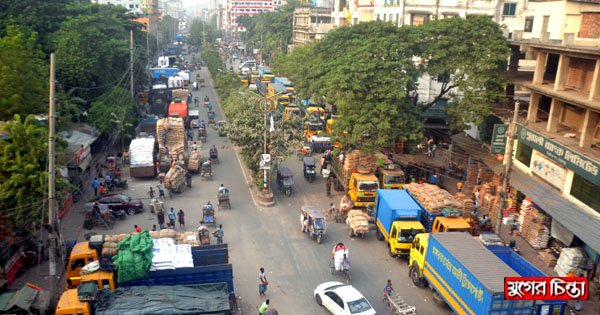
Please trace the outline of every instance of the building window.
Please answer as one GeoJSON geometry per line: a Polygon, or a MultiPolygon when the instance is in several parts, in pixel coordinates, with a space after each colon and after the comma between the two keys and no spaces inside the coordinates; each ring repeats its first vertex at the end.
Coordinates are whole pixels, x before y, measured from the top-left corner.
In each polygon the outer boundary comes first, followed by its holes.
{"type": "Polygon", "coordinates": [[[600,212],[600,187],[594,184],[582,177],[577,174],[574,174],[571,190],[570,194],[585,204],[594,209],[598,212],[600,212]]]}
{"type": "Polygon", "coordinates": [[[503,10],[503,15],[506,16],[515,16],[516,10],[516,3],[504,3],[503,10]]]}
{"type": "Polygon", "coordinates": [[[524,32],[532,32],[533,26],[534,17],[528,17],[525,19],[524,32]]]}
{"type": "Polygon", "coordinates": [[[411,25],[419,25],[423,24],[427,22],[429,18],[429,15],[427,14],[411,14],[411,25]]]}
{"type": "Polygon", "coordinates": [[[517,147],[516,152],[516,156],[515,154],[516,159],[528,167],[530,166],[531,159],[532,153],[532,148],[526,145],[519,141],[517,147]]]}
{"type": "Polygon", "coordinates": [[[129,6],[130,9],[133,9],[134,7],[133,3],[132,5],[131,3],[129,6]]]}

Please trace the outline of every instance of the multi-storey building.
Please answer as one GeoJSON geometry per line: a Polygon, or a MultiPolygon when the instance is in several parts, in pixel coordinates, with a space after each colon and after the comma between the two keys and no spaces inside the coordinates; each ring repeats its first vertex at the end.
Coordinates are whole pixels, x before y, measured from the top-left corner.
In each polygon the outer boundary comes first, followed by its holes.
{"type": "Polygon", "coordinates": [[[236,33],[241,31],[245,31],[245,28],[241,25],[237,24],[236,18],[242,15],[256,15],[262,12],[273,11],[274,5],[272,0],[230,0],[229,13],[230,17],[229,20],[230,28],[232,33],[236,33]]]}
{"type": "Polygon", "coordinates": [[[134,13],[141,14],[144,7],[144,4],[142,0],[92,0],[92,3],[103,4],[110,4],[123,7],[134,13]]]}
{"type": "Polygon", "coordinates": [[[318,41],[330,31],[333,27],[331,14],[332,10],[331,8],[311,7],[304,7],[300,8],[296,8],[294,12],[293,41],[294,46],[305,46],[312,41],[318,41]]]}

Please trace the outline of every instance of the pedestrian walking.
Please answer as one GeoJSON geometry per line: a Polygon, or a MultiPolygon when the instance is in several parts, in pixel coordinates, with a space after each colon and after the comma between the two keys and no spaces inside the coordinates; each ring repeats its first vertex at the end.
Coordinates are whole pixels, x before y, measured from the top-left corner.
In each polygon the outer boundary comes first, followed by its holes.
{"type": "Polygon", "coordinates": [[[152,187],[150,186],[148,193],[148,194],[150,198],[150,199],[154,199],[155,195],[152,187]]]}
{"type": "Polygon", "coordinates": [[[169,224],[170,228],[176,229],[175,225],[175,221],[176,215],[173,208],[171,208],[169,214],[168,213],[169,219],[169,224]]]}
{"type": "Polygon", "coordinates": [[[173,194],[172,183],[170,181],[168,182],[169,186],[168,191],[169,195],[169,199],[172,200],[173,198],[173,194]]]}
{"type": "Polygon", "coordinates": [[[223,242],[223,238],[224,232],[222,226],[223,225],[219,225],[219,226],[213,233],[213,235],[217,237],[217,244],[222,244],[223,242]]]}
{"type": "Polygon", "coordinates": [[[328,177],[326,184],[327,192],[327,196],[330,197],[331,195],[331,177],[328,177]]]}
{"type": "Polygon", "coordinates": [[[159,209],[159,211],[157,213],[157,218],[158,224],[161,230],[162,229],[164,228],[164,222],[165,218],[164,215],[164,211],[163,209],[159,209]]]}
{"type": "Polygon", "coordinates": [[[95,178],[92,182],[92,187],[94,190],[95,197],[96,196],[98,196],[98,193],[99,183],[97,178],[95,178]]]}
{"type": "Polygon", "coordinates": [[[138,225],[134,225],[135,230],[137,233],[141,233],[142,231],[142,230],[138,225]]]}
{"type": "Polygon", "coordinates": [[[192,186],[192,176],[190,172],[188,171],[186,171],[186,175],[185,173],[187,187],[191,188],[192,186]]]}
{"type": "Polygon", "coordinates": [[[432,157],[435,157],[435,153],[437,149],[437,147],[435,143],[434,143],[432,147],[432,157]]]}
{"type": "Polygon", "coordinates": [[[261,267],[260,269],[259,278],[259,292],[260,298],[261,298],[266,295],[265,293],[267,289],[268,283],[266,276],[264,272],[264,268],[261,267]]]}
{"type": "Polygon", "coordinates": [[[105,188],[103,184],[101,183],[99,187],[101,197],[103,194],[104,196],[105,190],[105,188]]]}
{"type": "Polygon", "coordinates": [[[159,192],[159,197],[160,199],[164,199],[165,195],[162,183],[159,183],[157,186],[157,188],[159,192]]]}
{"type": "Polygon", "coordinates": [[[384,295],[382,299],[382,302],[387,302],[388,306],[388,310],[392,311],[391,310],[391,306],[389,298],[390,298],[391,294],[394,290],[392,286],[391,280],[387,280],[387,283],[385,287],[384,288],[384,295]]]}
{"type": "Polygon", "coordinates": [[[184,232],[185,230],[185,215],[182,209],[181,208],[177,214],[177,216],[180,227],[184,232]]]}
{"type": "Polygon", "coordinates": [[[259,308],[259,315],[260,315],[264,314],[267,310],[269,306],[269,302],[270,302],[268,298],[265,302],[263,302],[259,308]]]}

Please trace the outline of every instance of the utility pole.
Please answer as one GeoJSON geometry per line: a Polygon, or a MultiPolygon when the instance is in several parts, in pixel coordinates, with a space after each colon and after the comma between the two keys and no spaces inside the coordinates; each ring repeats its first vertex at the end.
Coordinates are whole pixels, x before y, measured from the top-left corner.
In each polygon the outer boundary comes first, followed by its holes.
{"type": "Polygon", "coordinates": [[[131,95],[135,100],[134,87],[134,62],[133,53],[134,55],[133,46],[133,32],[131,29],[130,34],[130,87],[131,95]]]}
{"type": "Polygon", "coordinates": [[[520,106],[520,100],[516,99],[515,106],[512,121],[509,127],[507,135],[507,141],[505,153],[504,158],[505,163],[504,166],[505,166],[503,174],[502,189],[501,198],[502,196],[502,201],[497,213],[497,218],[495,230],[496,234],[500,235],[501,227],[501,222],[503,213],[503,209],[506,208],[507,202],[508,188],[509,180],[512,164],[513,152],[513,148],[514,140],[516,136],[518,114],[520,106]]]}
{"type": "Polygon", "coordinates": [[[54,106],[55,96],[55,54],[51,52],[50,59],[49,102],[49,134],[48,157],[48,221],[50,225],[48,239],[49,237],[49,275],[50,297],[51,304],[52,306],[56,305],[57,284],[56,271],[56,248],[57,230],[55,208],[55,110],[54,106]]]}
{"type": "MultiPolygon", "coordinates": [[[[264,133],[264,154],[268,154],[267,151],[267,131],[268,127],[267,122],[267,112],[265,112],[264,115],[264,122],[265,126],[264,133]]],[[[267,191],[268,191],[268,170],[265,169],[264,172],[264,190],[267,191]]]]}

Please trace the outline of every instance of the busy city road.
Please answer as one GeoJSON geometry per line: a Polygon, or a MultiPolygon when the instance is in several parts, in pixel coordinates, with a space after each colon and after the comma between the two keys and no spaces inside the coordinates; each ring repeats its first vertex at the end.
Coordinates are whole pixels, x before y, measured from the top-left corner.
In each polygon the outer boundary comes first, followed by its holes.
{"type": "MultiPolygon", "coordinates": [[[[422,314],[452,314],[451,310],[444,305],[433,302],[431,290],[416,288],[409,279],[406,259],[393,259],[387,253],[385,244],[376,240],[373,224],[370,232],[363,238],[349,238],[348,225],[331,221],[327,222],[327,232],[320,245],[300,229],[300,208],[304,205],[315,205],[324,213],[331,203],[338,205],[342,196],[341,192],[332,191],[332,198],[326,197],[325,180],[320,176],[311,184],[302,177],[302,163],[293,157],[282,164],[294,172],[293,194],[288,197],[277,189],[276,180],[271,183],[275,194],[276,204],[271,207],[261,207],[256,204],[248,186],[249,171],[245,169],[231,144],[223,137],[218,137],[215,130],[209,127],[207,141],[202,144],[202,158],[207,158],[209,147],[215,144],[219,151],[219,164],[213,165],[213,180],[202,181],[199,175],[193,175],[192,188],[174,196],[173,200],[164,199],[166,209],[174,208],[176,213],[181,208],[185,213],[186,231],[193,231],[198,226],[202,213],[202,207],[209,200],[215,204],[218,188],[222,183],[230,190],[232,209],[216,211],[217,223],[223,225],[225,242],[229,245],[230,261],[233,265],[235,289],[242,315],[254,313],[262,302],[258,293],[258,281],[259,269],[264,266],[269,284],[266,298],[270,299],[271,306],[285,314],[327,314],[326,310],[316,304],[312,293],[316,286],[327,281],[346,281],[341,275],[330,275],[329,263],[334,245],[342,241],[349,249],[352,283],[369,301],[378,313],[388,314],[387,306],[381,300],[386,280],[391,279],[396,293],[401,295],[422,314]]],[[[134,223],[145,229],[151,229],[153,224],[157,224],[156,216],[148,211],[148,190],[151,186],[156,190],[157,179],[130,179],[129,189],[123,192],[133,197],[145,198],[146,211],[116,223],[112,234],[132,232],[134,223]]],[[[198,72],[206,80],[207,86],[191,93],[201,101],[208,96],[216,111],[217,121],[222,120],[222,114],[206,68],[191,73],[194,78],[198,72]]],[[[207,108],[199,104],[200,117],[206,121],[207,108]]],[[[101,227],[97,227],[94,231],[101,233],[107,232],[101,227]]]]}

